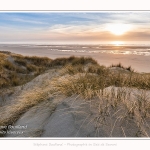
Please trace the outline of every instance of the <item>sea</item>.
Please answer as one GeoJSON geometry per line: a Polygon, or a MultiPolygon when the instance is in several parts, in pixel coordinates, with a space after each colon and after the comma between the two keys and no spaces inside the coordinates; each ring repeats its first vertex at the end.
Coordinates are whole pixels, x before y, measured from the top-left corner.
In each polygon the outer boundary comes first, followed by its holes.
{"type": "Polygon", "coordinates": [[[43,53],[60,52],[66,54],[64,53],[71,52],[72,54],[75,53],[80,53],[87,54],[87,53],[91,54],[96,53],[94,54],[101,53],[117,54],[130,55],[137,55],[150,56],[150,44],[132,44],[128,45],[122,44],[119,45],[107,44],[85,45],[76,45],[78,44],[72,45],[57,45],[39,44],[0,44],[0,51],[8,51],[21,54],[28,54],[36,52],[40,54],[40,50],[43,55],[43,53]]]}

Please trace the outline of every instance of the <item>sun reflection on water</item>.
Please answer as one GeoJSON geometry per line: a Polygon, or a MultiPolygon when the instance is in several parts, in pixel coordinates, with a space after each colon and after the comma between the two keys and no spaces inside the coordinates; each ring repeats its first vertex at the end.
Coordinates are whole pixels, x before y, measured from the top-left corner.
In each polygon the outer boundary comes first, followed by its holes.
{"type": "Polygon", "coordinates": [[[121,46],[126,43],[122,41],[114,41],[110,43],[115,46],[121,46]]]}

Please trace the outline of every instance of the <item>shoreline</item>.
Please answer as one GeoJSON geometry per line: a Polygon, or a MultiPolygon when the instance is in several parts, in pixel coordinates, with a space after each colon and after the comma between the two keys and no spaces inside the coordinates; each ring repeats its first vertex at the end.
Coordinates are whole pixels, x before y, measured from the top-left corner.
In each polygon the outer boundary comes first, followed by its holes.
{"type": "Polygon", "coordinates": [[[150,56],[137,55],[133,54],[126,54],[128,55],[123,54],[119,54],[101,53],[91,53],[84,51],[86,52],[80,52],[64,51],[60,51],[50,50],[45,47],[25,47],[21,46],[23,47],[0,47],[0,51],[9,51],[13,53],[20,54],[26,56],[32,56],[47,57],[53,59],[64,57],[68,57],[73,56],[78,57],[83,56],[87,57],[91,57],[97,61],[100,65],[103,65],[107,67],[113,64],[116,64],[121,63],[126,67],[131,66],[135,71],[143,73],[150,73],[150,69],[149,65],[150,61],[150,56]]]}

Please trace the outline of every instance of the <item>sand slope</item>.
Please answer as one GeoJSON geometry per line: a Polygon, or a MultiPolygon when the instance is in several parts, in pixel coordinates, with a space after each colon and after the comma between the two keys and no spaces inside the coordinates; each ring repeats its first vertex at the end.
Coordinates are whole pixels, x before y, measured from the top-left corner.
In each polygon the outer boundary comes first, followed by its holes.
{"type": "MultiPolygon", "coordinates": [[[[78,95],[73,95],[67,98],[63,95],[57,94],[53,95],[49,92],[54,85],[50,82],[57,76],[58,78],[60,74],[59,70],[52,69],[41,75],[40,75],[30,82],[22,86],[17,87],[12,95],[7,99],[7,103],[3,104],[0,111],[1,116],[0,120],[9,118],[13,117],[15,113],[13,109],[20,107],[24,109],[22,105],[21,106],[18,104],[32,104],[37,97],[39,96],[38,102],[26,109],[12,124],[13,128],[9,129],[7,134],[4,135],[4,137],[150,137],[150,117],[142,120],[138,120],[138,114],[134,117],[125,114],[130,112],[125,109],[127,101],[132,101],[136,94],[140,93],[141,91],[137,89],[121,87],[115,87],[111,86],[104,89],[105,94],[112,93],[112,89],[116,93],[122,90],[130,91],[130,96],[125,95],[124,104],[120,103],[115,109],[111,106],[107,105],[105,97],[94,98],[89,100],[82,98],[78,95]],[[27,128],[16,128],[22,126],[27,128]]],[[[146,91],[147,96],[150,95],[150,91],[146,91]]],[[[110,102],[112,97],[109,98],[110,102]]]]}

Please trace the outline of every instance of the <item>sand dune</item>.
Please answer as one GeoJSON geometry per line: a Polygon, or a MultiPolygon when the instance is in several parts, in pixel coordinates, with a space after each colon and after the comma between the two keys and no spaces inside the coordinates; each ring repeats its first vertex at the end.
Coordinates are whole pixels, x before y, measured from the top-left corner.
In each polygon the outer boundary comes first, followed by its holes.
{"type": "MultiPolygon", "coordinates": [[[[142,74],[132,71],[132,69],[121,66],[121,64],[115,67],[106,68],[108,67],[98,65],[93,59],[85,58],[69,57],[50,61],[49,67],[40,74],[30,81],[18,86],[10,86],[6,94],[0,95],[1,101],[2,97],[6,100],[1,102],[0,111],[0,134],[3,138],[12,137],[88,137],[150,137],[150,131],[150,79],[149,74],[142,74]],[[10,89],[11,95],[9,92],[10,89]]],[[[38,58],[32,57],[27,60],[43,60],[38,58]]],[[[27,57],[19,56],[19,58],[25,59],[27,57]]],[[[9,54],[9,58],[15,56],[10,54],[9,54]]],[[[5,90],[2,87],[1,91],[5,90]]]]}

